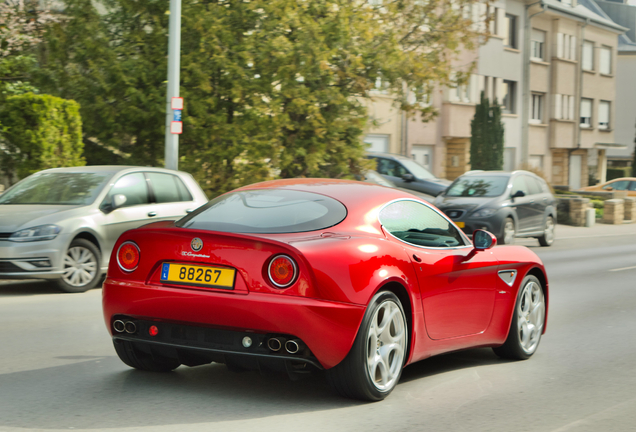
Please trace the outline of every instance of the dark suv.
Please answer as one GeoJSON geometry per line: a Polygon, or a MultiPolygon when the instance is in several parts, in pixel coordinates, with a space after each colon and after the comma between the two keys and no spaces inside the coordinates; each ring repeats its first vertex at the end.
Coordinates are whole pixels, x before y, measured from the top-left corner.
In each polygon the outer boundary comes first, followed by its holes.
{"type": "Polygon", "coordinates": [[[451,182],[445,179],[441,179],[436,177],[425,168],[413,160],[404,156],[385,153],[377,153],[367,152],[367,158],[375,160],[377,163],[375,171],[392,182],[396,187],[401,188],[418,191],[433,196],[437,196],[446,189],[451,182]]]}
{"type": "Polygon", "coordinates": [[[525,171],[504,172],[494,171],[471,171],[457,178],[446,191],[437,197],[434,204],[451,218],[465,233],[470,234],[477,229],[484,229],[493,233],[497,238],[499,244],[512,244],[515,237],[536,237],[542,246],[549,246],[553,243],[556,221],[556,200],[545,181],[531,172],[525,171]]]}

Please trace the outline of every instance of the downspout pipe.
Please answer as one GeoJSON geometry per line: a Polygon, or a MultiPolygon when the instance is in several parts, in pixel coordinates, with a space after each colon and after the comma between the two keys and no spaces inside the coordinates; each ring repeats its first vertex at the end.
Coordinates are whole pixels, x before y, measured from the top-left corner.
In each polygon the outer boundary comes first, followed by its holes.
{"type": "Polygon", "coordinates": [[[522,111],[521,127],[522,131],[521,144],[521,165],[528,165],[529,161],[529,126],[530,104],[530,65],[531,43],[531,19],[536,16],[545,12],[548,5],[540,1],[525,6],[524,25],[523,69],[522,86],[522,111]],[[539,4],[541,5],[541,11],[528,15],[529,8],[539,4]]]}

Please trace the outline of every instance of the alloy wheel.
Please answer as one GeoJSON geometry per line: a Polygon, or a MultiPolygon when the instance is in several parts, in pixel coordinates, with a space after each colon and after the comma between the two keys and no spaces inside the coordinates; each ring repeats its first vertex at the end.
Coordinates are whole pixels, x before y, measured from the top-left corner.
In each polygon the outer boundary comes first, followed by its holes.
{"type": "Polygon", "coordinates": [[[519,341],[522,349],[528,354],[532,354],[537,348],[543,330],[545,318],[545,299],[540,285],[533,281],[529,281],[524,287],[517,305],[517,322],[519,337],[519,341]]]}
{"type": "Polygon", "coordinates": [[[406,349],[406,323],[401,309],[393,300],[387,300],[381,304],[375,312],[368,329],[366,350],[367,356],[367,370],[371,381],[378,390],[383,391],[391,389],[396,383],[400,375],[406,349]]]}
{"type": "Polygon", "coordinates": [[[96,277],[97,269],[97,260],[93,252],[87,248],[80,246],[76,246],[69,248],[64,258],[64,271],[62,279],[68,284],[75,287],[80,287],[89,284],[96,277]]]}

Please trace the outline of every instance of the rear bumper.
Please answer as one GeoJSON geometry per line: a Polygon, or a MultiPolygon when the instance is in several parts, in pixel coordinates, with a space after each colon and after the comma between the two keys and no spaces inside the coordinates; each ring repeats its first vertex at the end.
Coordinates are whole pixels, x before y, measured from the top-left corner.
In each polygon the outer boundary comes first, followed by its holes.
{"type": "MultiPolygon", "coordinates": [[[[163,321],[189,326],[214,328],[255,335],[255,339],[261,340],[267,335],[291,335],[304,342],[320,365],[327,369],[339,364],[348,353],[354,341],[365,310],[365,306],[276,294],[251,293],[243,294],[151,286],[141,283],[124,282],[107,278],[103,288],[103,307],[106,324],[113,337],[127,337],[114,332],[112,323],[117,316],[121,315],[143,320],[159,322],[163,321]]],[[[214,351],[230,354],[236,353],[236,349],[219,346],[214,351]]],[[[239,348],[243,354],[249,355],[250,351],[239,348]]],[[[256,344],[253,353],[259,355],[256,344]]],[[[194,350],[198,347],[189,344],[194,350]]],[[[165,341],[169,345],[175,342],[165,341]]]]}

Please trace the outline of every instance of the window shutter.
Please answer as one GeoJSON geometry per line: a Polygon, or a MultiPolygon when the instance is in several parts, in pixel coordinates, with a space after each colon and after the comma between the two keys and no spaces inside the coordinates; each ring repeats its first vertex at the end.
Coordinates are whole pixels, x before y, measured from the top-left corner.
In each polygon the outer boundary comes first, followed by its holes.
{"type": "Polygon", "coordinates": [[[495,78],[496,82],[496,96],[498,104],[502,104],[503,102],[504,95],[506,94],[507,90],[503,79],[501,78],[495,78]]]}
{"type": "Polygon", "coordinates": [[[599,105],[599,116],[598,122],[599,120],[599,125],[601,124],[605,124],[605,125],[609,124],[610,114],[610,103],[606,101],[601,101],[599,105]]]}
{"type": "Polygon", "coordinates": [[[594,43],[589,41],[584,41],[583,48],[583,54],[582,65],[583,69],[590,70],[594,70],[594,43]]]}
{"type": "Polygon", "coordinates": [[[569,35],[564,34],[563,37],[563,50],[562,57],[560,58],[568,59],[570,54],[570,41],[571,39],[569,35]]]}
{"type": "Polygon", "coordinates": [[[470,78],[470,82],[469,86],[470,90],[470,102],[475,103],[479,103],[480,97],[480,83],[479,85],[480,78],[478,75],[472,74],[470,78]]]}
{"type": "Polygon", "coordinates": [[[559,58],[563,58],[564,48],[564,34],[562,33],[557,33],[557,39],[556,37],[557,45],[557,57],[559,58]]]}
{"type": "Polygon", "coordinates": [[[569,99],[567,95],[562,95],[562,116],[561,118],[566,120],[569,119],[569,99]]]}
{"type": "Polygon", "coordinates": [[[505,29],[504,31],[505,26],[503,24],[505,20],[505,9],[501,8],[497,8],[496,24],[496,31],[498,36],[503,38],[504,36],[505,38],[505,29]]]}
{"type": "Polygon", "coordinates": [[[562,95],[558,94],[554,94],[554,118],[557,119],[561,119],[562,117],[562,95]]]}
{"type": "Polygon", "coordinates": [[[606,47],[602,47],[600,51],[600,72],[604,74],[611,74],[611,49],[606,47]]]}
{"type": "Polygon", "coordinates": [[[581,103],[580,117],[584,117],[588,118],[591,117],[592,105],[592,103],[590,99],[583,99],[582,98],[581,103]]]}
{"type": "Polygon", "coordinates": [[[568,97],[569,101],[569,106],[568,119],[570,120],[574,120],[575,116],[575,100],[574,96],[570,96],[568,97]]]}
{"type": "Polygon", "coordinates": [[[576,42],[577,38],[575,36],[571,36],[570,39],[570,57],[568,57],[572,60],[576,60],[577,59],[576,52],[577,46],[576,42]]]}

